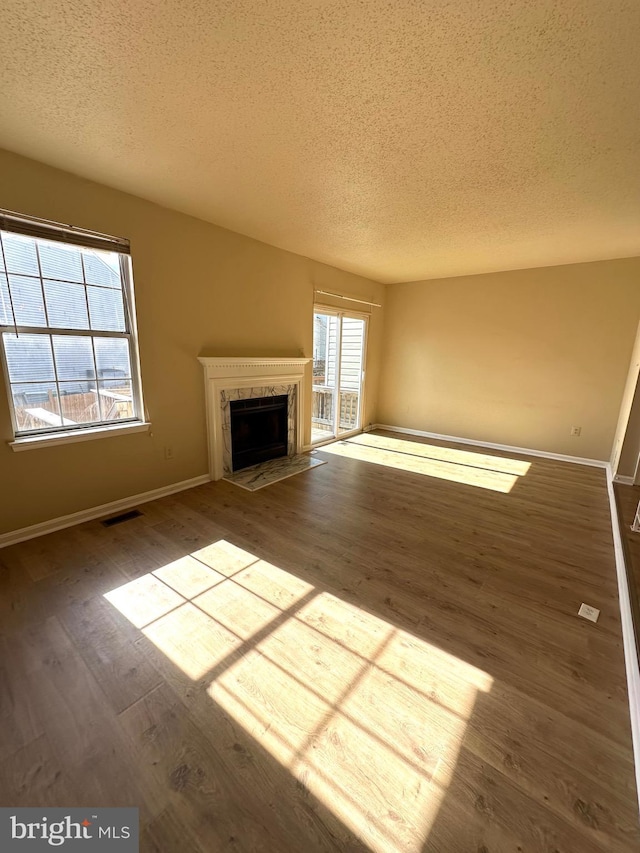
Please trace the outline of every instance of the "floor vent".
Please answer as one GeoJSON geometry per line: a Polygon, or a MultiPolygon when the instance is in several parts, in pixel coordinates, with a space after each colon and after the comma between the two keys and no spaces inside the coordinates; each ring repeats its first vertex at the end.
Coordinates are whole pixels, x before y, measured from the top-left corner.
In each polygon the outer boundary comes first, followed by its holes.
{"type": "Polygon", "coordinates": [[[138,510],[132,510],[127,512],[126,512],[101,521],[101,524],[106,527],[110,527],[141,516],[143,514],[138,510]]]}

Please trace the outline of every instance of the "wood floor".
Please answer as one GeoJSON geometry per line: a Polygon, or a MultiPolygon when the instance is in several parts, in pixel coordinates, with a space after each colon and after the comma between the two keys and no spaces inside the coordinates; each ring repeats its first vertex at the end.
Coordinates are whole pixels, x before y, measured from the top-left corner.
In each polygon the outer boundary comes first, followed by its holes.
{"type": "Polygon", "coordinates": [[[141,506],[143,516],[110,528],[91,522],[0,551],[0,803],[13,806],[139,806],[144,853],[372,851],[376,853],[478,853],[638,851],[640,839],[606,479],[603,470],[379,433],[318,451],[330,463],[253,493],[222,481],[141,506]],[[582,601],[602,610],[595,626],[575,615],[582,601]]]}

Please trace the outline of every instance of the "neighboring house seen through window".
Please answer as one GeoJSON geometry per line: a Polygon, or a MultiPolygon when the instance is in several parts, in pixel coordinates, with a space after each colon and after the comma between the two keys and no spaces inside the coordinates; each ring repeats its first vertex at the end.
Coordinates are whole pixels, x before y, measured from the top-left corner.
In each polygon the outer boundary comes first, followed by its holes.
{"type": "Polygon", "coordinates": [[[67,433],[77,430],[103,430],[119,424],[144,422],[138,362],[129,241],[64,226],[0,212],[0,327],[3,363],[16,438],[67,433]]]}

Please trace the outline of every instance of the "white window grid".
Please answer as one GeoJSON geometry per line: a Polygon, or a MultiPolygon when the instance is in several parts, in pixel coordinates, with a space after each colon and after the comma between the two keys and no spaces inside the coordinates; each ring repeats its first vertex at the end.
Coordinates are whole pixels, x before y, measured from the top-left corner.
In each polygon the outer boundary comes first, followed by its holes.
{"type": "MultiPolygon", "coordinates": [[[[124,314],[124,330],[106,330],[58,327],[50,325],[47,303],[44,288],[44,281],[84,286],[88,318],[89,312],[87,286],[98,287],[104,286],[87,280],[84,265],[84,255],[80,252],[84,282],[73,282],[43,274],[40,256],[40,244],[47,239],[34,238],[38,263],[38,275],[28,276],[39,281],[46,320],[46,326],[33,326],[17,323],[13,307],[8,268],[4,254],[3,235],[21,233],[0,231],[0,251],[7,278],[12,322],[5,325],[0,320],[0,355],[9,400],[13,431],[16,438],[82,430],[104,429],[112,426],[144,422],[144,415],[140,371],[131,259],[127,253],[111,252],[118,256],[120,277],[124,314]],[[125,378],[131,382],[133,415],[127,418],[109,419],[103,417],[105,403],[98,392],[97,397],[100,418],[71,425],[65,423],[62,408],[62,387],[67,380],[60,380],[52,338],[64,336],[83,337],[91,340],[95,388],[99,389],[102,378],[98,376],[95,342],[98,338],[127,340],[131,376],[125,378]],[[11,382],[9,374],[4,342],[6,334],[18,336],[27,334],[47,337],[50,343],[53,361],[54,379],[48,379],[11,382]],[[29,429],[21,429],[17,421],[12,391],[12,385],[55,385],[62,424],[29,429]]],[[[88,248],[81,242],[75,243],[71,237],[67,240],[58,240],[60,244],[83,250],[88,248]]]]}

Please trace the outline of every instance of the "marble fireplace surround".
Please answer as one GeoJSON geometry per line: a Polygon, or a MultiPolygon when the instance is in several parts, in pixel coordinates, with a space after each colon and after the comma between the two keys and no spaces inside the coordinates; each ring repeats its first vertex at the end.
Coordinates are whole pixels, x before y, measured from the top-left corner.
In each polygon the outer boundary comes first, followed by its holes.
{"type": "Polygon", "coordinates": [[[303,431],[305,376],[306,365],[312,360],[308,358],[236,358],[198,357],[204,369],[209,463],[209,472],[212,480],[218,480],[231,473],[230,400],[288,394],[288,455],[292,456],[303,452],[303,431]]]}

